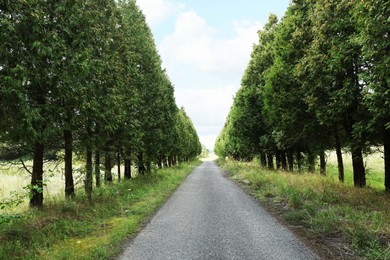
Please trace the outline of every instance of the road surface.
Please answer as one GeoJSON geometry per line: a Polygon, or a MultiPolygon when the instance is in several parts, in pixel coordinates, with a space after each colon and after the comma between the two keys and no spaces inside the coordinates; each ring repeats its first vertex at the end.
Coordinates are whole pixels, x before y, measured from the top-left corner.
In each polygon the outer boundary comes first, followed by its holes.
{"type": "Polygon", "coordinates": [[[279,260],[286,259],[317,259],[319,258],[306,247],[287,229],[281,225],[232,181],[223,176],[222,170],[213,162],[203,162],[186,180],[154,217],[144,229],[128,246],[118,259],[144,260],[173,259],[183,260],[188,259],[275,259],[279,260]]]}

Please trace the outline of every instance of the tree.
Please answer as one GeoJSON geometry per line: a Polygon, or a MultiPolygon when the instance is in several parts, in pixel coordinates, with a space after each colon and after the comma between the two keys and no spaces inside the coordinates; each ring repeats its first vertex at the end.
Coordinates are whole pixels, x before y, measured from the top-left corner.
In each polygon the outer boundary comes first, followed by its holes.
{"type": "Polygon", "coordinates": [[[291,170],[293,169],[292,164],[294,153],[296,158],[298,169],[301,170],[303,161],[303,153],[305,153],[310,169],[313,169],[314,161],[317,154],[323,153],[324,149],[320,144],[324,141],[320,139],[318,133],[324,131],[315,120],[314,114],[310,112],[304,99],[302,98],[305,94],[302,88],[302,83],[297,76],[298,64],[305,54],[305,50],[310,44],[312,40],[312,34],[310,30],[311,22],[308,17],[313,7],[313,1],[305,0],[292,2],[280,24],[278,25],[273,43],[274,61],[272,65],[266,72],[266,83],[264,91],[265,115],[272,126],[276,143],[279,148],[287,151],[291,170]]]}
{"type": "MultiPolygon", "coordinates": [[[[259,31],[259,44],[255,45],[247,68],[242,78],[241,87],[234,98],[234,102],[223,130],[220,136],[217,140],[215,149],[218,154],[223,156],[230,155],[237,159],[244,159],[248,160],[253,158],[253,156],[260,155],[262,159],[266,153],[270,154],[274,153],[274,148],[261,144],[261,140],[268,140],[271,131],[263,113],[263,90],[265,83],[265,73],[272,64],[273,60],[272,44],[274,33],[277,23],[277,16],[271,15],[263,31],[259,31]]],[[[260,160],[264,163],[264,160],[260,160]]]]}
{"type": "MultiPolygon", "coordinates": [[[[362,122],[368,116],[362,105],[363,94],[363,86],[359,80],[359,74],[361,70],[361,57],[360,46],[353,41],[356,33],[356,25],[351,16],[351,9],[355,1],[343,1],[323,0],[316,3],[315,8],[311,14],[311,18],[313,25],[313,41],[311,46],[305,57],[306,61],[306,65],[312,73],[313,80],[310,86],[305,89],[306,99],[310,109],[316,114],[316,117],[322,125],[335,129],[335,134],[336,144],[340,135],[340,131],[351,151],[352,155],[355,186],[362,187],[366,185],[365,172],[362,155],[362,150],[365,144],[365,134],[362,130],[362,122]]],[[[339,147],[337,148],[339,154],[339,147]]]]}
{"type": "Polygon", "coordinates": [[[371,138],[384,146],[385,172],[385,187],[386,191],[390,191],[390,112],[389,107],[390,93],[389,82],[390,76],[388,66],[390,59],[389,53],[390,49],[390,45],[388,32],[390,31],[390,22],[388,18],[390,15],[390,5],[387,1],[370,0],[368,1],[356,1],[356,5],[353,11],[353,17],[357,22],[358,33],[357,40],[362,49],[362,54],[365,69],[362,71],[362,78],[366,84],[365,89],[364,104],[366,108],[370,113],[371,120],[367,125],[371,138]]]}
{"type": "Polygon", "coordinates": [[[3,1],[0,5],[0,35],[2,40],[0,44],[0,139],[12,147],[20,146],[30,150],[33,155],[33,163],[31,187],[31,206],[41,206],[43,202],[43,164],[46,150],[64,148],[65,152],[65,195],[70,198],[75,196],[72,167],[72,156],[74,152],[83,153],[85,160],[85,188],[88,199],[92,198],[93,160],[93,151],[95,155],[95,172],[97,185],[100,185],[100,155],[104,153],[105,169],[105,181],[112,181],[112,155],[116,153],[119,167],[121,163],[121,156],[125,157],[125,178],[131,178],[131,161],[137,154],[140,159],[138,163],[149,170],[165,156],[173,156],[174,137],[192,142],[184,145],[180,155],[189,159],[200,153],[201,149],[198,137],[192,124],[183,110],[180,121],[185,131],[179,134],[176,129],[178,111],[174,98],[174,88],[161,64],[152,35],[143,15],[134,1],[72,1],[48,2],[43,0],[31,1],[3,1]],[[63,140],[64,146],[58,147],[59,140],[63,140]]]}
{"type": "Polygon", "coordinates": [[[192,159],[201,154],[201,145],[197,134],[192,122],[186,113],[183,107],[177,111],[176,117],[176,121],[175,126],[177,135],[176,138],[176,146],[175,157],[177,156],[179,161],[188,161],[192,159]]]}
{"type": "Polygon", "coordinates": [[[53,65],[59,60],[55,51],[62,43],[56,40],[58,33],[56,29],[56,7],[61,4],[48,4],[44,1],[36,1],[30,4],[23,1],[13,1],[12,3],[7,1],[7,5],[1,12],[1,24],[6,25],[1,27],[1,34],[7,41],[2,42],[3,47],[0,53],[0,58],[3,62],[1,73],[1,80],[2,90],[0,99],[4,101],[5,113],[4,117],[8,125],[6,131],[6,139],[16,143],[22,143],[33,148],[33,164],[31,184],[32,194],[30,202],[30,206],[41,206],[43,202],[42,188],[43,184],[43,163],[45,150],[58,135],[59,130],[56,126],[56,103],[58,95],[56,87],[59,80],[53,65]]]}

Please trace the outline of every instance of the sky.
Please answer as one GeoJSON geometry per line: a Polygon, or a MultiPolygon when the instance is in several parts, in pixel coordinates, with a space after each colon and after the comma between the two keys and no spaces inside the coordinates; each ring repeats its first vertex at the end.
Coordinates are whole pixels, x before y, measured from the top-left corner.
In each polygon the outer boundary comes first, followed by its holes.
{"type": "Polygon", "coordinates": [[[209,150],[213,150],[215,141],[223,127],[233,101],[234,96],[240,86],[241,79],[249,61],[254,44],[258,42],[257,32],[267,22],[269,14],[273,13],[281,18],[285,12],[290,0],[151,0],[136,0],[145,16],[154,36],[158,50],[169,77],[175,88],[175,96],[178,107],[183,107],[193,123],[198,133],[200,140],[209,150]]]}

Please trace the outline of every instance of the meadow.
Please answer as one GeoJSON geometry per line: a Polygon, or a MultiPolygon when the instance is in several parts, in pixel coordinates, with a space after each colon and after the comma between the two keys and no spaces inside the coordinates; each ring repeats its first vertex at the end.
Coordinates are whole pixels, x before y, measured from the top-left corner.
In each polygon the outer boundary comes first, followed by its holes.
{"type": "MultiPolygon", "coordinates": [[[[8,198],[12,192],[16,192],[21,193],[25,193],[26,191],[25,187],[31,182],[31,177],[29,173],[24,169],[21,163],[17,162],[0,162],[0,176],[1,180],[0,187],[0,196],[3,198],[8,198]]],[[[63,195],[64,197],[64,181],[63,166],[55,162],[47,162],[44,167],[44,190],[45,198],[49,199],[63,195]]],[[[82,166],[76,166],[74,169],[74,175],[76,187],[80,187],[82,183],[82,173],[81,175],[82,166]]],[[[32,161],[26,161],[25,164],[29,169],[32,165],[32,161]]]]}
{"type": "MultiPolygon", "coordinates": [[[[12,208],[13,213],[24,210],[28,207],[28,191],[27,187],[31,181],[30,173],[25,169],[20,161],[2,161],[0,164],[0,202],[5,200],[12,199],[16,194],[20,196],[25,196],[24,202],[17,206],[12,208]]],[[[65,187],[64,166],[62,162],[50,161],[45,163],[44,168],[44,186],[43,190],[44,196],[44,200],[48,202],[61,200],[65,199],[65,187]]],[[[84,182],[84,166],[80,160],[75,162],[73,169],[75,188],[78,189],[83,188],[84,182]]],[[[117,166],[113,166],[112,170],[114,181],[117,181],[117,166]]],[[[32,167],[32,160],[28,160],[24,162],[25,166],[29,169],[32,167]]],[[[136,169],[132,166],[132,174],[134,178],[137,174],[136,169]]],[[[124,166],[121,164],[121,172],[124,173],[124,166]]],[[[101,169],[101,175],[103,178],[104,171],[101,169]]]]}
{"type": "MultiPolygon", "coordinates": [[[[364,161],[366,172],[367,187],[369,187],[380,190],[384,190],[384,161],[382,149],[378,148],[374,153],[368,154],[364,156],[364,161]]],[[[338,181],[337,158],[335,152],[332,151],[327,153],[327,171],[328,177],[338,181]]],[[[351,154],[344,152],[343,155],[343,159],[345,174],[345,185],[349,186],[353,186],[353,178],[352,161],[351,154]]]]}

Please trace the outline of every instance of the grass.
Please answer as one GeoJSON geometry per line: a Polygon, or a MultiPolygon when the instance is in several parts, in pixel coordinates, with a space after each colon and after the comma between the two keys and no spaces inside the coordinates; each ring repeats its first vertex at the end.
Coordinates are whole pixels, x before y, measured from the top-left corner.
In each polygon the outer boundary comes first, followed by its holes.
{"type": "Polygon", "coordinates": [[[40,210],[30,209],[22,214],[19,219],[14,219],[11,223],[0,225],[0,259],[10,258],[17,259],[105,259],[111,258],[120,252],[121,242],[127,237],[138,232],[141,228],[143,223],[160,207],[186,177],[200,162],[196,161],[188,164],[184,164],[179,167],[159,170],[147,176],[139,176],[129,181],[125,181],[100,188],[94,190],[92,201],[88,203],[80,189],[76,199],[67,201],[60,198],[51,200],[40,210]]]}
{"type": "MultiPolygon", "coordinates": [[[[17,192],[21,194],[26,193],[25,187],[31,183],[31,176],[23,167],[20,161],[2,161],[0,164],[0,179],[2,180],[0,184],[0,197],[7,200],[13,192],[17,192]]],[[[44,195],[45,199],[55,199],[59,196],[64,197],[64,173],[63,164],[53,161],[44,163],[44,195]]],[[[84,166],[81,162],[77,162],[74,166],[74,178],[76,187],[82,187],[84,174],[80,173],[84,166]]],[[[32,166],[32,160],[25,160],[25,166],[31,170],[32,166]]],[[[25,209],[28,204],[26,199],[26,202],[18,208],[25,209]]]]}
{"type": "MultiPolygon", "coordinates": [[[[384,161],[382,152],[376,152],[365,156],[364,161],[366,170],[366,174],[367,186],[380,190],[384,190],[384,161]]],[[[352,187],[353,185],[353,175],[351,153],[343,153],[343,158],[345,173],[345,185],[352,187]]],[[[328,156],[327,165],[327,174],[334,178],[336,180],[338,179],[337,158],[335,152],[329,152],[327,158],[328,156]]]]}
{"type": "MultiPolygon", "coordinates": [[[[2,180],[0,183],[0,203],[5,200],[13,198],[16,192],[19,196],[26,195],[24,201],[16,207],[13,207],[11,211],[15,213],[28,209],[28,191],[24,188],[31,183],[31,175],[24,169],[22,163],[18,160],[13,161],[0,161],[0,179],[2,180]]],[[[45,202],[54,200],[65,199],[64,170],[64,162],[50,161],[44,164],[44,186],[43,190],[45,202]]],[[[85,166],[85,163],[79,160],[74,160],[73,171],[73,175],[76,189],[83,189],[84,175],[83,171],[85,166]]],[[[112,169],[114,181],[117,179],[117,164],[112,169]]],[[[32,160],[25,160],[25,164],[30,170],[32,167],[32,160]]],[[[132,175],[136,175],[136,169],[132,167],[132,175]]],[[[121,167],[123,175],[124,169],[123,164],[121,167]]],[[[104,169],[101,169],[102,174],[104,169]]]]}
{"type": "MultiPolygon", "coordinates": [[[[383,192],[383,183],[379,185],[383,178],[375,175],[381,170],[371,171],[372,176],[369,180],[371,188],[354,188],[351,183],[342,184],[337,181],[337,166],[336,173],[332,172],[332,164],[328,169],[329,173],[327,177],[316,174],[303,173],[298,175],[279,171],[271,171],[261,168],[258,163],[253,162],[249,163],[235,162],[227,160],[219,160],[220,166],[229,173],[231,177],[249,187],[253,196],[264,202],[281,214],[287,222],[295,226],[303,226],[306,235],[330,241],[332,240],[343,243],[346,248],[344,250],[346,255],[350,254],[368,259],[390,259],[390,195],[383,192]]],[[[346,180],[352,179],[351,170],[346,164],[346,180]]]]}

